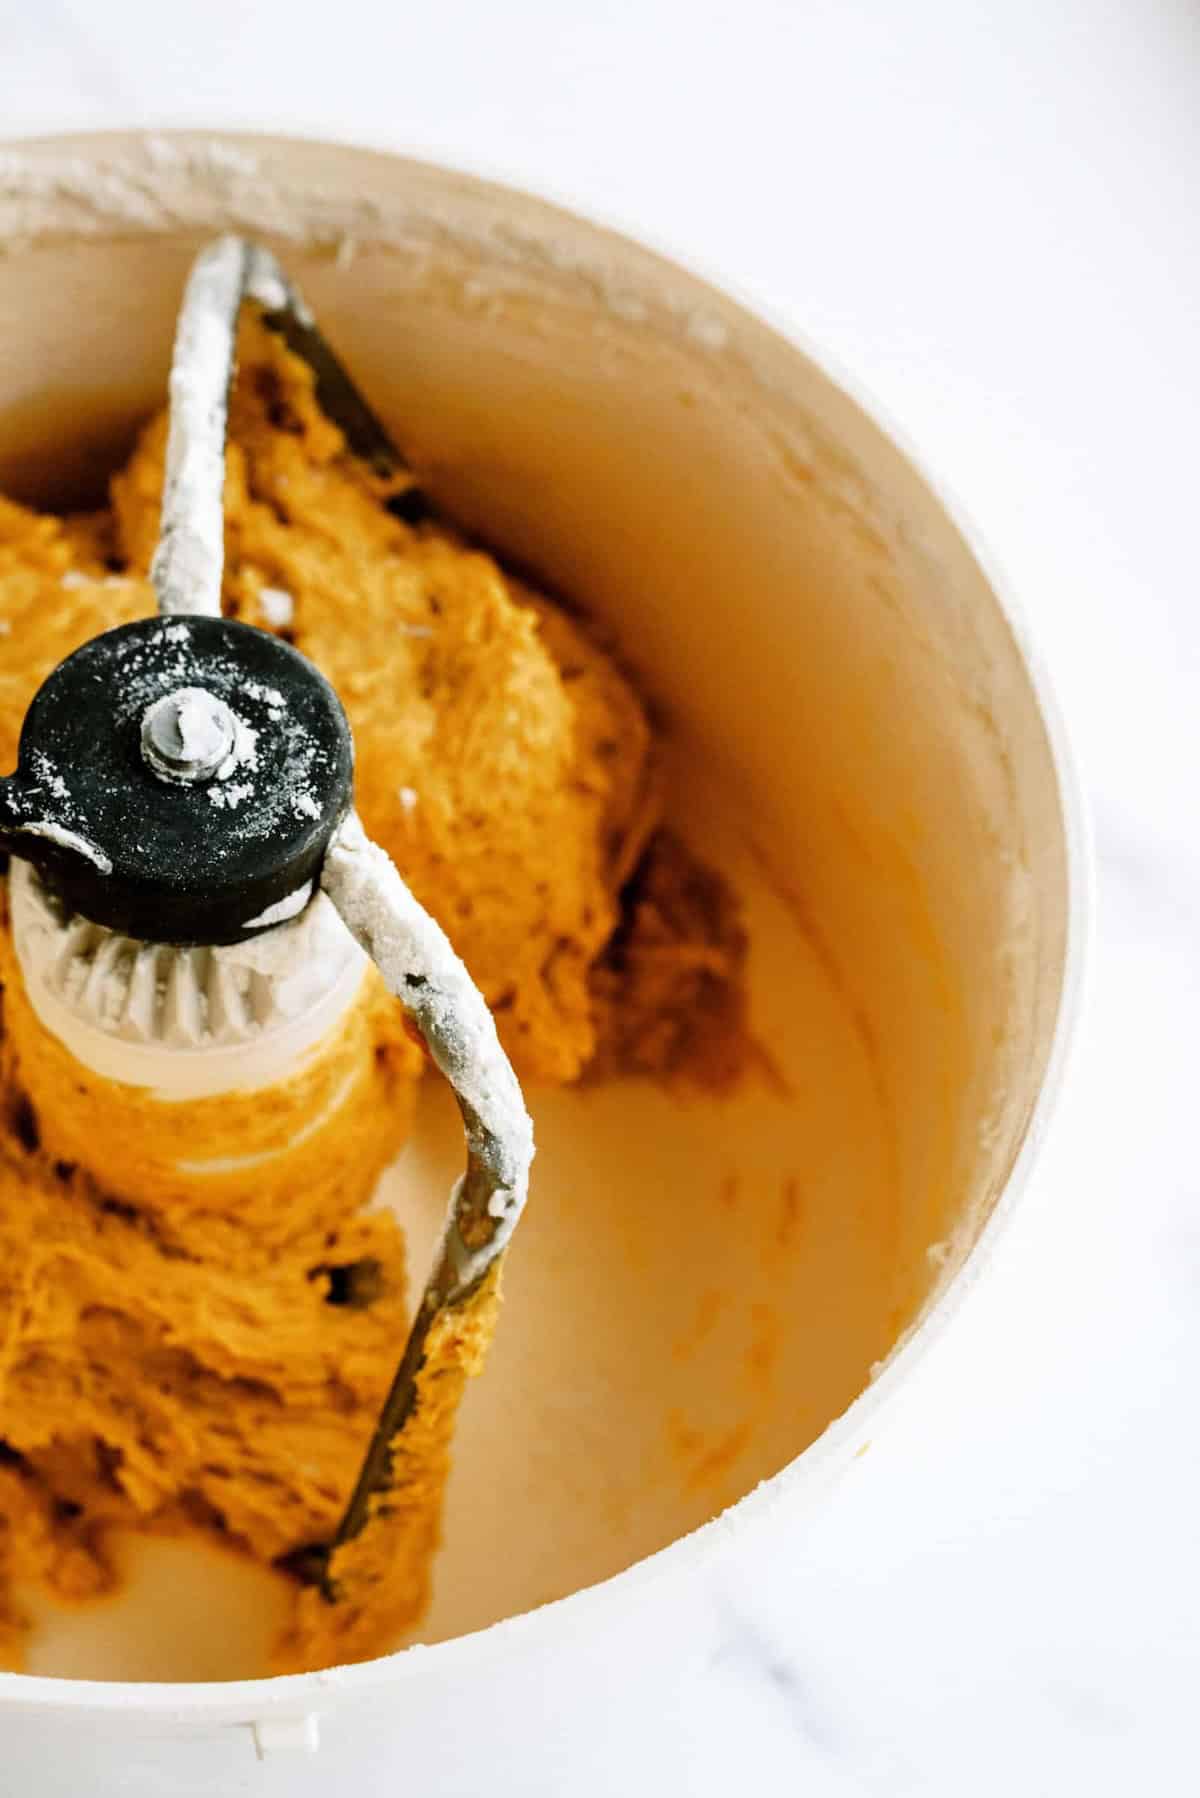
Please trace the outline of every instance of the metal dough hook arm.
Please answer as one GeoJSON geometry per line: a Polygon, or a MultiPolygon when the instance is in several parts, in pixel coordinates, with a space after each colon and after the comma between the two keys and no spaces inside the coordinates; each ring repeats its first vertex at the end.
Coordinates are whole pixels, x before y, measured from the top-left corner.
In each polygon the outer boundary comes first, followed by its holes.
{"type": "Polygon", "coordinates": [[[491,1012],[442,930],[414,898],[386,853],[368,839],[352,813],[329,844],[321,883],[353,935],[376,964],[389,990],[401,1001],[421,1033],[435,1064],[453,1088],[467,1131],[467,1168],[454,1188],[439,1250],[416,1311],[401,1362],[366,1454],[356,1487],[329,1548],[307,1551],[304,1570],[332,1597],[324,1572],[332,1550],[356,1536],[369,1518],[371,1501],[391,1484],[392,1444],[414,1410],[427,1333],[439,1312],[468,1299],[503,1253],[525,1206],[534,1147],[532,1125],[513,1069],[500,1045],[491,1012]]]}
{"type": "MultiPolygon", "coordinates": [[[[391,478],[407,472],[404,458],[315,323],[307,304],[269,249],[242,238],[226,234],[199,253],[189,274],[177,324],[169,383],[169,421],[159,542],[149,571],[161,614],[220,614],[224,547],[223,503],[228,396],[235,369],[238,317],[247,299],[260,306],[263,320],[314,372],[316,400],[325,414],[342,432],[349,449],[380,477],[391,478]]],[[[429,510],[415,483],[385,503],[412,523],[429,510]]]]}
{"type": "MultiPolygon", "coordinates": [[[[333,1599],[327,1564],[334,1549],[357,1536],[370,1516],[371,1500],[388,1489],[392,1476],[393,1444],[414,1409],[428,1332],[439,1312],[468,1300],[501,1255],[524,1208],[534,1147],[531,1120],[486,1003],[439,926],[416,901],[383,849],[369,841],[352,811],[335,830],[326,851],[320,882],[346,924],[414,1021],[435,1063],[455,1091],[467,1134],[467,1167],[454,1189],[441,1244],[350,1501],[331,1541],[290,1556],[291,1567],[333,1599]]],[[[401,456],[316,327],[306,305],[268,250],[229,235],[203,250],[192,268],[178,325],[170,383],[170,408],[160,538],[150,570],[161,613],[220,615],[224,550],[223,500],[228,393],[234,371],[238,314],[247,297],[263,308],[263,319],[313,368],[317,400],[345,436],[349,448],[382,477],[406,472],[401,456]]],[[[397,495],[403,516],[414,517],[422,498],[413,487],[397,495]]]]}

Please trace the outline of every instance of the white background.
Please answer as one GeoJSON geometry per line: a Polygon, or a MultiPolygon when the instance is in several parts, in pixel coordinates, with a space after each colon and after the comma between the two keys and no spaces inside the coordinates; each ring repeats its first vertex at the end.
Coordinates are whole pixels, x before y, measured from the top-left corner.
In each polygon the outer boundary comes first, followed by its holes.
{"type": "MultiPolygon", "coordinates": [[[[914,1397],[817,1525],[713,1581],[709,1624],[655,1731],[622,1741],[620,1716],[603,1719],[607,1750],[591,1790],[723,1795],[755,1783],[774,1793],[946,1795],[1188,1793],[1200,1784],[1193,1720],[1200,1663],[1200,1186],[1192,1140],[1200,1098],[1200,831],[1198,827],[1200,616],[1195,537],[1200,488],[1200,7],[1185,0],[825,0],[425,1],[227,4],[227,0],[0,0],[0,132],[175,124],[281,127],[387,145],[497,174],[644,233],[776,307],[874,393],[977,523],[1025,606],[1056,678],[1094,809],[1100,894],[1092,999],[1059,1124],[995,1265],[918,1378],[914,1397]]],[[[497,1769],[497,1791],[520,1794],[521,1769],[497,1769]]]]}

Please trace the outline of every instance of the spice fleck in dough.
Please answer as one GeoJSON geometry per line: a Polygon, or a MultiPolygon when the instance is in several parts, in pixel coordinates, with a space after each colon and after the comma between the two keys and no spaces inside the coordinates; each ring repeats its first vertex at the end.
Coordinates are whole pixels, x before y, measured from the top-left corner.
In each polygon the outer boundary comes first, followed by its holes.
{"type": "MultiPolygon", "coordinates": [[[[340,1514],[405,1338],[407,1303],[402,1235],[389,1213],[363,1210],[379,1171],[402,1145],[423,1060],[373,971],[343,1023],[291,1080],[266,1091],[174,1105],[86,1073],[40,1025],[22,990],[4,911],[0,926],[0,1654],[18,1664],[23,1622],[8,1596],[13,1579],[39,1578],[63,1596],[87,1597],[110,1584],[104,1533],[113,1526],[211,1530],[265,1562],[327,1537],[340,1514]],[[335,1091],[340,1097],[321,1129],[303,1131],[335,1091]],[[226,1171],[200,1176],[176,1164],[205,1159],[226,1171]],[[229,1165],[250,1151],[258,1157],[252,1176],[229,1165]]],[[[698,969],[740,985],[740,939],[722,908],[657,907],[652,942],[637,929],[622,960],[600,963],[618,925],[623,890],[658,824],[651,737],[643,706],[628,682],[574,621],[439,524],[410,524],[387,510],[388,486],[354,460],[314,402],[310,373],[252,317],[243,328],[227,455],[225,611],[285,636],[322,667],[342,696],[357,743],[357,807],[423,904],[441,921],[495,1013],[504,1044],[526,1080],[573,1081],[598,1059],[677,1076],[698,969]],[[634,968],[649,964],[672,1024],[622,1003],[634,968]],[[723,941],[696,946],[719,915],[723,941]]],[[[38,685],[63,656],[96,633],[155,610],[146,575],[157,534],[166,421],[154,420],[112,487],[112,512],[59,521],[0,500],[0,758],[14,766],[21,719],[38,685]]],[[[490,1278],[466,1305],[440,1320],[428,1344],[417,1413],[396,1452],[397,1482],[358,1540],[334,1557],[339,1604],[302,1592],[283,1657],[294,1666],[381,1653],[417,1622],[427,1601],[455,1412],[465,1379],[482,1365],[499,1298],[490,1278]]],[[[732,1041],[741,1015],[706,991],[706,1013],[732,1041]]],[[[692,875],[655,846],[658,884],[692,875]]]]}

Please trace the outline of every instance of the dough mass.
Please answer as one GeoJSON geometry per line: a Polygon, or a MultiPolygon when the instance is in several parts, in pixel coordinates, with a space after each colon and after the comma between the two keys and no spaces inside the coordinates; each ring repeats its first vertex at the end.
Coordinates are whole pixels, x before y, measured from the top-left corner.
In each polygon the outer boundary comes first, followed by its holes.
{"type": "MultiPolygon", "coordinates": [[[[266,1562],[327,1536],[339,1517],[405,1335],[404,1242],[391,1215],[363,1210],[377,1177],[405,1139],[423,1059],[373,972],[343,1024],[285,1085],[176,1106],[87,1074],[40,1025],[24,994],[6,925],[0,936],[3,1019],[0,1072],[0,1615],[6,1664],[19,1665],[23,1624],[10,1585],[36,1576],[69,1597],[106,1589],[105,1533],[113,1526],[211,1530],[266,1562]],[[268,1145],[252,1178],[233,1164],[268,1145]]],[[[591,1066],[671,1075],[686,1068],[689,1017],[725,1048],[696,1061],[727,1073],[740,1029],[741,934],[730,902],[695,904],[694,863],[660,839],[650,726],[633,687],[577,623],[438,523],[408,523],[315,405],[308,371],[251,317],[244,324],[227,453],[225,611],[285,636],[327,673],[345,705],[357,745],[357,808],[419,899],[442,923],[489,1003],[517,1072],[528,1082],[574,1082],[591,1066]],[[623,890],[640,863],[639,909],[621,926],[623,890]],[[652,1001],[628,1005],[638,982],[652,1001]]],[[[146,574],[158,531],[165,419],[149,424],[103,515],[60,521],[0,500],[0,759],[11,769],[26,705],[56,662],[92,635],[156,609],[146,574]]],[[[404,1441],[403,1501],[344,1563],[345,1605],[302,1594],[283,1663],[309,1666],[382,1652],[419,1619],[427,1598],[457,1390],[481,1363],[499,1297],[490,1284],[459,1325],[463,1340],[430,1343],[425,1427],[404,1441]]]]}

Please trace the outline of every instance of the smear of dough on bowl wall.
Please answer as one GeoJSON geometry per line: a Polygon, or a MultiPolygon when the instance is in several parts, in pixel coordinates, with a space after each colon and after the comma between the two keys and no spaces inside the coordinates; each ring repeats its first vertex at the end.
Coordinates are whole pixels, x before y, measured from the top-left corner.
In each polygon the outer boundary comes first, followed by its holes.
{"type": "MultiPolygon", "coordinates": [[[[312,145],[181,137],[12,154],[0,173],[0,455],[0,492],[44,507],[92,504],[163,395],[174,315],[189,259],[212,232],[232,226],[271,240],[440,507],[600,633],[651,707],[662,743],[667,817],[704,861],[724,873],[744,908],[753,1057],[732,1090],[700,1095],[637,1077],[528,1090],[539,1142],[532,1198],[507,1268],[504,1309],[486,1374],[468,1392],[459,1424],[431,1606],[412,1639],[434,1643],[579,1590],[678,1539],[792,1461],[851,1403],[960,1267],[1007,1180],[1042,1080],[1058,1017],[1067,927],[1067,867],[1055,762],[1021,652],[980,570],[935,498],[876,428],[801,354],[732,304],[646,251],[528,200],[417,166],[312,145]]],[[[113,1545],[126,1576],[120,1597],[73,1607],[26,1593],[35,1620],[27,1671],[119,1678],[231,1678],[260,1672],[284,1582],[229,1555],[220,1564],[154,1536],[113,1545]],[[212,1627],[170,1642],[157,1625],[164,1590],[192,1580],[212,1627]]],[[[410,1279],[426,1265],[462,1143],[448,1095],[426,1081],[414,1137],[380,1189],[403,1223],[410,1279]]]]}

